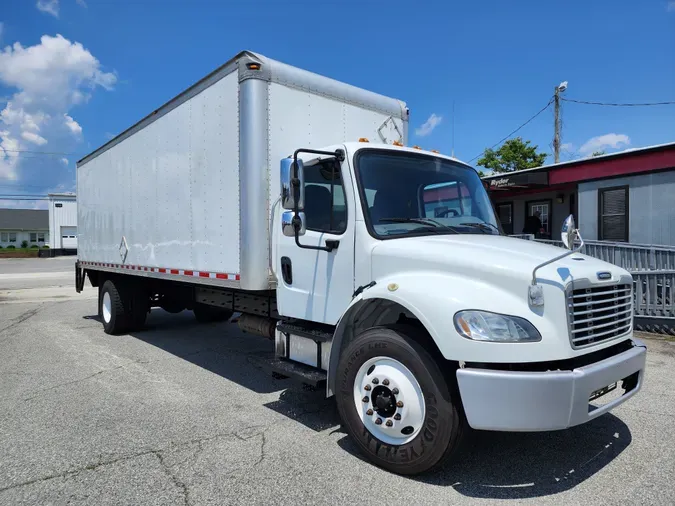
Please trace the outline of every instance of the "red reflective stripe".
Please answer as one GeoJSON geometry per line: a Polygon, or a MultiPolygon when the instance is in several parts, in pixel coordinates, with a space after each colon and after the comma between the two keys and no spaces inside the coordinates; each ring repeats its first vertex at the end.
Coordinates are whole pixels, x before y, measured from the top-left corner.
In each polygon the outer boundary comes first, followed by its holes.
{"type": "Polygon", "coordinates": [[[189,270],[185,270],[187,271],[184,271],[184,275],[189,276],[193,276],[193,271],[189,270]]]}
{"type": "Polygon", "coordinates": [[[216,274],[216,278],[219,279],[227,279],[227,274],[217,273],[216,274]]]}
{"type": "Polygon", "coordinates": [[[167,270],[163,268],[159,268],[159,272],[162,273],[166,273],[167,271],[167,270]]]}
{"type": "Polygon", "coordinates": [[[199,272],[199,277],[206,277],[206,278],[210,277],[210,274],[207,272],[199,272]]]}
{"type": "Polygon", "coordinates": [[[240,280],[240,275],[238,274],[236,274],[235,277],[236,280],[240,280]]]}
{"type": "Polygon", "coordinates": [[[179,270],[175,269],[171,269],[170,272],[172,274],[179,274],[179,270]]]}

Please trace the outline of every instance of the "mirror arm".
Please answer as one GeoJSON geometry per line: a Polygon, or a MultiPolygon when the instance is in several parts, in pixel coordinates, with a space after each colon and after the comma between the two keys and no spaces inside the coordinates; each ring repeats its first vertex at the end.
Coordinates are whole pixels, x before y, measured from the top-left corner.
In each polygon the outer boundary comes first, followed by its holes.
{"type": "Polygon", "coordinates": [[[580,245],[573,249],[568,251],[561,255],[540,264],[533,269],[532,276],[532,286],[536,285],[536,274],[537,270],[545,266],[557,261],[581,250],[584,245],[584,242],[578,230],[576,230],[576,235],[580,241],[580,245]]]}
{"type": "Polygon", "coordinates": [[[299,191],[300,181],[298,177],[298,168],[297,159],[299,153],[304,153],[324,155],[330,156],[335,158],[340,162],[345,161],[345,152],[339,148],[333,152],[300,148],[295,151],[293,155],[293,171],[291,183],[294,189],[293,226],[295,233],[295,243],[299,248],[331,252],[337,248],[336,241],[326,241],[326,246],[313,246],[301,244],[299,240],[299,234],[302,224],[299,215],[299,199],[297,198],[299,191]]]}

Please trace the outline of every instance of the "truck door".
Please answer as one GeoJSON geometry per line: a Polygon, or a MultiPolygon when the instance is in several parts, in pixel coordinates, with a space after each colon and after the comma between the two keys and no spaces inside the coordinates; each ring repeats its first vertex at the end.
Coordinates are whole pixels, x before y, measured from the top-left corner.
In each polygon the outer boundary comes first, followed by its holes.
{"type": "Polygon", "coordinates": [[[294,237],[284,236],[280,230],[280,220],[276,219],[274,235],[277,241],[275,260],[275,271],[278,279],[277,292],[278,311],[283,316],[330,324],[335,324],[349,305],[354,289],[354,218],[355,200],[347,159],[336,172],[330,169],[335,160],[315,160],[304,165],[305,211],[306,233],[299,238],[301,244],[309,246],[325,246],[327,241],[337,241],[337,248],[331,252],[297,247],[294,237]]]}

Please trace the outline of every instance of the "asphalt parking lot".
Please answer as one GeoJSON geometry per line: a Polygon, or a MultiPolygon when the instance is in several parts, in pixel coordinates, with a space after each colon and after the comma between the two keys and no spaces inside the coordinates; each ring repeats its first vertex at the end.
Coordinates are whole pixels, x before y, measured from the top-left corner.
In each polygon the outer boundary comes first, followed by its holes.
{"type": "Polygon", "coordinates": [[[232,324],[198,325],[189,312],[173,316],[156,309],[149,317],[147,331],[121,336],[107,336],[96,318],[96,291],[91,288],[79,295],[73,290],[73,258],[57,259],[0,260],[0,504],[385,504],[389,505],[517,503],[544,504],[675,504],[675,342],[648,339],[648,371],[642,392],[628,403],[584,426],[565,431],[533,434],[472,433],[459,455],[436,474],[411,479],[389,474],[363,461],[341,427],[334,404],[320,393],[299,389],[262,371],[259,364],[271,351],[271,342],[243,334],[232,324]]]}

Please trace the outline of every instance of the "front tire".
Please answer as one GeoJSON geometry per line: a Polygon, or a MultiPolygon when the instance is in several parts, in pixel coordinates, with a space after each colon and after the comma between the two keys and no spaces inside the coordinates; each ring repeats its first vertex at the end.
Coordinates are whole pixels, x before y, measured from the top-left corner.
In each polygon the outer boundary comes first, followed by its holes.
{"type": "Polygon", "coordinates": [[[397,474],[414,475],[432,470],[450,456],[459,445],[464,431],[465,421],[446,379],[429,352],[415,338],[419,330],[406,326],[380,327],[367,330],[350,343],[340,358],[338,369],[337,407],[346,429],[364,455],[375,464],[397,474]]]}

